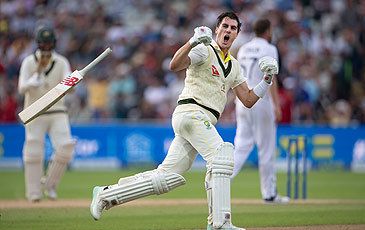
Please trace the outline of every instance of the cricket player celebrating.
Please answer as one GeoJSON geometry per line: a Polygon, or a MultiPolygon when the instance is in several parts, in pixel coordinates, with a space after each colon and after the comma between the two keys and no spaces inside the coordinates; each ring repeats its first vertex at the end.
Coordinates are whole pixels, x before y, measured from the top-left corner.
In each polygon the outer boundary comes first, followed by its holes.
{"type": "MultiPolygon", "coordinates": [[[[74,142],[71,138],[69,121],[63,99],[61,99],[42,115],[26,125],[25,126],[26,138],[23,150],[26,196],[29,201],[37,202],[41,200],[44,192],[47,197],[53,200],[57,198],[56,188],[69,163],[72,158],[74,146],[74,142]],[[54,150],[55,150],[48,168],[46,177],[43,177],[44,147],[46,132],[49,134],[54,150]]],[[[19,93],[25,95],[24,107],[26,108],[50,90],[71,73],[70,65],[67,59],[54,51],[56,40],[55,34],[52,28],[46,27],[41,27],[36,34],[36,40],[38,47],[35,53],[26,57],[23,61],[21,66],[18,87],[19,93]]]]}
{"type": "MultiPolygon", "coordinates": [[[[270,88],[270,93],[268,93],[250,109],[246,108],[238,101],[236,101],[236,111],[237,127],[235,139],[234,170],[232,177],[237,175],[251,152],[254,144],[257,144],[258,150],[260,179],[261,193],[264,201],[268,203],[289,203],[289,197],[282,197],[277,194],[275,165],[276,135],[276,120],[281,120],[281,113],[276,79],[274,77],[272,86],[270,88]]],[[[270,20],[262,19],[256,22],[253,27],[256,37],[241,47],[238,52],[237,58],[247,78],[248,87],[252,87],[259,83],[263,77],[258,64],[259,59],[268,56],[278,59],[278,51],[274,45],[270,44],[272,32],[270,20]]]]}
{"type": "Polygon", "coordinates": [[[277,72],[278,66],[275,59],[266,59],[261,63],[261,68],[266,74],[265,78],[252,90],[248,88],[239,64],[230,54],[229,49],[239,33],[241,24],[237,15],[231,12],[226,12],[218,16],[215,30],[216,40],[212,42],[212,31],[207,27],[203,26],[195,28],[193,37],[176,52],[170,63],[170,70],[175,71],[186,70],[185,86],[179,97],[177,106],[172,117],[172,124],[175,136],[165,159],[157,169],[141,173],[125,178],[120,178],[117,184],[106,186],[96,186],[93,190],[93,199],[90,206],[91,214],[95,220],[99,219],[103,210],[139,198],[153,194],[160,194],[168,192],[174,188],[186,184],[182,174],[189,170],[198,153],[200,153],[206,162],[207,170],[205,182],[209,209],[208,224],[207,229],[243,230],[232,225],[231,218],[230,191],[230,178],[233,172],[234,162],[233,156],[235,147],[230,143],[224,142],[214,126],[222,113],[226,103],[228,90],[232,89],[246,107],[252,107],[260,97],[264,96],[271,83],[272,74],[277,72]]]}

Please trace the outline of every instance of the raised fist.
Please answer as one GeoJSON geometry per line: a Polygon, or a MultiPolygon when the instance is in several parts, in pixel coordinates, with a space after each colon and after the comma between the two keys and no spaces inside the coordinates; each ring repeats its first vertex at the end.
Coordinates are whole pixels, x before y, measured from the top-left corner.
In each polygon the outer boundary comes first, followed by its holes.
{"type": "Polygon", "coordinates": [[[261,71],[265,74],[264,79],[264,81],[268,83],[269,84],[271,84],[273,75],[276,74],[278,74],[279,67],[278,66],[277,60],[269,56],[265,56],[259,59],[259,67],[261,71]]]}
{"type": "Polygon", "coordinates": [[[201,27],[196,27],[194,30],[194,35],[189,41],[190,45],[193,47],[194,47],[199,44],[202,43],[206,46],[207,46],[211,43],[212,39],[212,33],[211,29],[205,26],[199,26],[201,27]]]}
{"type": "Polygon", "coordinates": [[[278,64],[277,60],[269,56],[265,56],[259,59],[259,67],[262,72],[266,75],[271,75],[278,74],[279,70],[278,64]]]}

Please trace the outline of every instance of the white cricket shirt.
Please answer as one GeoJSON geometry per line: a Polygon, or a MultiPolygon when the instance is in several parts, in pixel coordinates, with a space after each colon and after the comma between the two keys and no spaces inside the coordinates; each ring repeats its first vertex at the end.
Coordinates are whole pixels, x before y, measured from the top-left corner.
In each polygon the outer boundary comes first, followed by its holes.
{"type": "Polygon", "coordinates": [[[229,54],[227,58],[223,60],[223,55],[218,45],[213,41],[210,46],[207,46],[200,44],[192,49],[189,54],[191,61],[191,65],[187,68],[184,88],[182,92],[179,96],[179,100],[191,98],[200,104],[215,110],[221,114],[225,107],[227,100],[227,96],[228,90],[234,88],[246,80],[240,68],[238,61],[229,54]],[[220,59],[221,65],[219,62],[220,59]]]}
{"type": "MultiPolygon", "coordinates": [[[[43,72],[38,76],[43,83],[40,87],[25,87],[26,83],[30,77],[32,77],[34,73],[36,73],[38,65],[38,61],[40,57],[40,52],[36,51],[35,53],[28,56],[24,59],[21,65],[18,85],[18,89],[22,95],[24,92],[24,109],[30,105],[35,101],[45,94],[63,80],[63,79],[71,74],[71,70],[70,65],[67,59],[63,56],[55,52],[52,52],[52,56],[50,62],[43,72]]],[[[52,106],[48,111],[57,110],[65,110],[64,100],[63,98],[52,106]]]]}

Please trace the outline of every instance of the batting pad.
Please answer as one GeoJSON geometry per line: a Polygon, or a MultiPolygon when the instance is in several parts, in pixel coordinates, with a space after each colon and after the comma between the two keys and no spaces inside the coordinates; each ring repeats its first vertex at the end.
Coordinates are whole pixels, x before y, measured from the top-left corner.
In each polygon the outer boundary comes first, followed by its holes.
{"type": "Polygon", "coordinates": [[[30,163],[26,162],[24,164],[25,182],[26,196],[29,200],[33,200],[41,198],[41,178],[43,174],[43,164],[42,162],[30,163]]]}
{"type": "Polygon", "coordinates": [[[41,178],[43,174],[44,150],[42,141],[34,140],[27,140],[24,146],[23,156],[24,164],[25,187],[26,193],[26,197],[30,200],[40,199],[42,195],[41,188],[41,178]]]}
{"type": "Polygon", "coordinates": [[[52,160],[49,165],[45,182],[45,187],[48,189],[56,189],[63,175],[67,168],[68,164],[71,160],[73,155],[74,147],[76,143],[76,142],[72,141],[71,142],[63,144],[57,148],[52,160]]]}
{"type": "Polygon", "coordinates": [[[230,178],[233,172],[234,162],[234,146],[230,143],[226,142],[219,146],[215,155],[212,162],[211,194],[212,210],[213,217],[212,222],[214,228],[220,228],[226,223],[231,223],[231,216],[230,193],[230,178]]]}
{"type": "Polygon", "coordinates": [[[100,199],[106,201],[113,206],[121,204],[140,198],[150,195],[154,194],[158,195],[169,192],[173,189],[186,183],[185,179],[181,175],[174,173],[161,173],[154,171],[151,173],[143,173],[133,176],[119,180],[118,185],[111,186],[110,188],[103,191],[100,195],[100,199]]]}

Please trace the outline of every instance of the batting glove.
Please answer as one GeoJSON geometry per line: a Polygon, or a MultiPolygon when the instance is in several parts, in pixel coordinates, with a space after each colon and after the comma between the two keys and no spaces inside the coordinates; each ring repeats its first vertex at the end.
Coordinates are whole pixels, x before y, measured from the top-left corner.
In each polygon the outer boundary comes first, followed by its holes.
{"type": "Polygon", "coordinates": [[[265,76],[264,80],[269,84],[271,83],[273,75],[276,74],[278,74],[279,70],[278,63],[276,59],[269,56],[265,56],[259,59],[259,67],[261,71],[265,74],[265,76]]]}
{"type": "Polygon", "coordinates": [[[212,41],[212,33],[211,29],[205,26],[199,26],[201,27],[196,27],[194,30],[194,36],[191,38],[190,38],[189,42],[192,47],[194,47],[199,44],[202,43],[206,46],[208,46],[212,41]]]}
{"type": "Polygon", "coordinates": [[[37,87],[41,86],[43,82],[40,80],[38,74],[35,73],[32,77],[30,77],[26,83],[27,86],[30,87],[37,87]]]}

